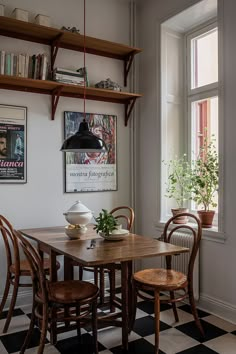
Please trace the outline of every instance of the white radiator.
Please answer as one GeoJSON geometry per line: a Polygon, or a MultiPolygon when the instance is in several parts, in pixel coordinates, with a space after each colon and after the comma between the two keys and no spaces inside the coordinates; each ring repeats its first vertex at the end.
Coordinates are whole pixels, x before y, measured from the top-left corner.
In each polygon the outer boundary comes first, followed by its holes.
{"type": "MultiPolygon", "coordinates": [[[[186,247],[190,248],[190,252],[191,251],[192,246],[193,242],[193,236],[190,234],[178,232],[174,232],[174,233],[171,237],[171,243],[172,243],[179,246],[186,247]]],[[[172,256],[172,268],[176,270],[184,273],[187,274],[187,269],[190,253],[184,253],[174,256],[172,256]]],[[[198,253],[195,260],[193,276],[193,288],[195,300],[199,300],[199,251],[198,253]]],[[[161,267],[164,268],[166,267],[165,259],[164,255],[162,258],[161,256],[161,267]]]]}

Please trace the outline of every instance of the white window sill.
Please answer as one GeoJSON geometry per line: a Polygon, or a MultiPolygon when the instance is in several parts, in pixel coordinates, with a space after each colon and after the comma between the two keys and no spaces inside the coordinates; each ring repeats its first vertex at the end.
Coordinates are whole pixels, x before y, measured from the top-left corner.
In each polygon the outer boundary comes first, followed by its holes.
{"type": "MultiPolygon", "coordinates": [[[[214,226],[213,227],[209,229],[205,228],[202,229],[202,240],[208,241],[221,243],[225,243],[226,239],[226,233],[224,232],[218,231],[218,227],[214,226]]],[[[162,233],[164,229],[165,224],[166,223],[162,221],[155,223],[155,227],[158,232],[162,233]]],[[[194,223],[189,223],[185,224],[193,227],[196,225],[194,223]]],[[[184,229],[183,232],[185,232],[184,229]]]]}

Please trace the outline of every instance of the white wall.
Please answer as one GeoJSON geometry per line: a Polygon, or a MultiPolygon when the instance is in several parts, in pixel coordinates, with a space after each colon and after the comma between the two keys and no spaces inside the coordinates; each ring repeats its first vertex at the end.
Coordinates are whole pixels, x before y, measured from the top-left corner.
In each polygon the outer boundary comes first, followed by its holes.
{"type": "MultiPolygon", "coordinates": [[[[0,104],[19,105],[28,107],[27,172],[28,180],[26,185],[8,184],[0,184],[0,194],[1,198],[0,213],[6,216],[16,228],[23,228],[66,224],[63,214],[76,200],[80,200],[97,215],[101,208],[110,209],[118,205],[130,205],[130,147],[129,140],[130,128],[124,126],[124,105],[92,101],[86,101],[86,112],[112,114],[117,115],[117,147],[118,191],[110,192],[64,194],[63,153],[59,151],[63,140],[63,112],[67,110],[74,111],[83,111],[83,100],[68,98],[60,98],[54,122],[50,119],[51,101],[50,96],[4,90],[0,90],[0,104]]],[[[129,23],[129,1],[123,0],[86,0],[86,34],[95,37],[129,45],[130,32],[129,23]]],[[[15,7],[29,10],[31,22],[38,13],[49,15],[52,20],[52,26],[59,28],[63,26],[75,26],[83,32],[83,0],[77,0],[43,0],[39,1],[33,0],[2,0],[6,10],[4,15],[9,16],[15,7]]],[[[102,57],[86,54],[86,61],[90,82],[93,83],[109,77],[123,86],[123,62],[102,57]]],[[[12,51],[17,53],[26,52],[33,54],[49,51],[49,47],[41,45],[0,36],[0,50],[12,51]]],[[[59,50],[56,65],[74,69],[83,66],[83,53],[64,50],[59,50]]],[[[2,241],[0,241],[0,299],[4,284],[3,280],[5,272],[5,260],[2,241]]]]}
{"type": "MultiPolygon", "coordinates": [[[[235,143],[236,120],[235,115],[235,91],[236,79],[235,60],[236,52],[235,41],[236,25],[235,18],[236,4],[235,0],[225,0],[219,14],[223,19],[223,77],[224,99],[224,113],[222,117],[224,125],[224,222],[227,239],[223,244],[206,240],[202,240],[201,255],[201,306],[208,310],[228,319],[236,322],[236,291],[235,272],[236,266],[235,207],[236,193],[235,182],[236,178],[235,143]]],[[[159,68],[159,25],[161,21],[181,11],[194,2],[190,0],[143,1],[137,0],[138,6],[138,20],[140,30],[137,35],[138,39],[137,45],[143,48],[143,53],[140,59],[140,90],[144,95],[140,105],[140,118],[139,177],[139,189],[140,193],[138,202],[139,208],[136,213],[139,223],[139,232],[152,236],[156,236],[155,224],[158,220],[160,193],[159,185],[160,147],[160,112],[159,108],[160,102],[160,93],[158,85],[160,75],[159,68]]],[[[144,266],[148,264],[145,260],[144,266]]]]}

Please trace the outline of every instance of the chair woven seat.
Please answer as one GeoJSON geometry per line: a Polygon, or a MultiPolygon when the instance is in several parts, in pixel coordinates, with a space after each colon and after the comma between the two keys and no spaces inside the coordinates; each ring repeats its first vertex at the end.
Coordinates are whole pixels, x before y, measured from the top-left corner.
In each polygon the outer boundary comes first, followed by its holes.
{"type": "Polygon", "coordinates": [[[87,301],[87,299],[96,296],[98,289],[94,284],[88,282],[76,280],[69,281],[60,281],[51,283],[49,282],[47,283],[48,287],[48,297],[49,301],[57,302],[62,304],[63,303],[75,303],[79,301],[87,301]]]}
{"type": "Polygon", "coordinates": [[[152,286],[152,287],[160,290],[161,291],[169,290],[186,287],[187,283],[187,277],[184,273],[178,272],[172,269],[169,270],[160,268],[161,269],[148,269],[140,271],[135,273],[134,276],[135,281],[148,285],[152,286]]]}

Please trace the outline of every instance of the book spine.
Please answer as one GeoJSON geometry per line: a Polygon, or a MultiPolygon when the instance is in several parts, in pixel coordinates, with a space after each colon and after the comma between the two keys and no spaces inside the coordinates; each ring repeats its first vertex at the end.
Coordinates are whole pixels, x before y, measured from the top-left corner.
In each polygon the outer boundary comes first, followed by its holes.
{"type": "Polygon", "coordinates": [[[1,63],[0,70],[0,74],[3,75],[5,74],[5,51],[1,51],[1,63]]]}
{"type": "Polygon", "coordinates": [[[27,78],[28,78],[29,63],[29,56],[27,53],[25,56],[25,64],[24,77],[27,78]]]}
{"type": "Polygon", "coordinates": [[[10,53],[7,53],[5,59],[5,69],[4,71],[5,75],[10,75],[11,69],[11,57],[10,53]]]}
{"type": "Polygon", "coordinates": [[[83,76],[83,75],[75,70],[75,71],[67,69],[61,68],[56,68],[55,67],[54,72],[57,72],[69,75],[72,75],[81,76],[79,77],[83,76]]]}

